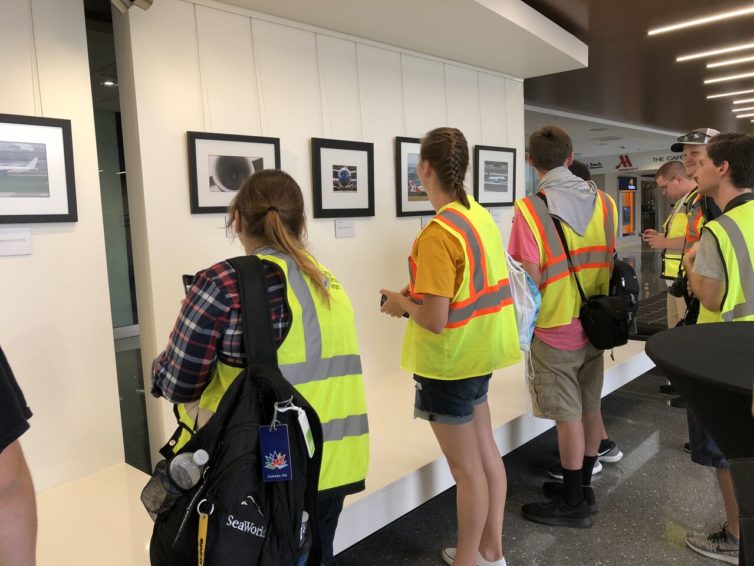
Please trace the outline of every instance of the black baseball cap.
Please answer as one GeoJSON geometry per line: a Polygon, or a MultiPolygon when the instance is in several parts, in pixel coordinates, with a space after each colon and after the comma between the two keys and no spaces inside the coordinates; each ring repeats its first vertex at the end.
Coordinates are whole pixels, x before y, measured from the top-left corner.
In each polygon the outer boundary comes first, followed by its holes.
{"type": "Polygon", "coordinates": [[[677,142],[672,145],[670,149],[674,152],[682,152],[684,148],[684,145],[706,145],[711,138],[719,134],[720,132],[711,128],[699,128],[677,138],[677,142]]]}

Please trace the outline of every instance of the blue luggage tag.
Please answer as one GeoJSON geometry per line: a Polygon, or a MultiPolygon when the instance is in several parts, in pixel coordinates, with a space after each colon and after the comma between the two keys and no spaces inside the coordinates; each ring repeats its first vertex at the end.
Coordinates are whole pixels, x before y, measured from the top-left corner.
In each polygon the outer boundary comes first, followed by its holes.
{"type": "Polygon", "coordinates": [[[288,432],[288,426],[275,421],[269,426],[261,426],[259,430],[260,438],[260,445],[262,457],[262,473],[264,482],[273,482],[290,481],[292,478],[292,467],[290,459],[290,448],[288,432]]]}

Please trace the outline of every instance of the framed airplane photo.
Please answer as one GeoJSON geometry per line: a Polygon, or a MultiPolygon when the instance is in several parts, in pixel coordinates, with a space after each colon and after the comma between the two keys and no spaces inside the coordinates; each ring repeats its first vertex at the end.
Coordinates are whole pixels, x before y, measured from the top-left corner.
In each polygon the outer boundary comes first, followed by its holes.
{"type": "Polygon", "coordinates": [[[71,120],[0,114],[0,224],[23,223],[77,222],[77,213],[71,127],[71,120]]]}

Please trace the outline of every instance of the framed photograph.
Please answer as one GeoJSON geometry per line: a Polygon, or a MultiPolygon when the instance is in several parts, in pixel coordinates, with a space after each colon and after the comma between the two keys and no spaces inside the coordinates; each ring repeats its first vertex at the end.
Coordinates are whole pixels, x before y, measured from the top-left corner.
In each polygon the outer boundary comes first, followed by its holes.
{"type": "Polygon", "coordinates": [[[71,127],[71,120],[0,114],[0,224],[21,223],[77,222],[77,213],[71,127]]]}
{"type": "Polygon", "coordinates": [[[260,169],[280,169],[280,142],[279,138],[196,132],[188,131],[188,150],[191,214],[226,212],[231,201],[248,177],[260,169]]]}
{"type": "Polygon", "coordinates": [[[480,204],[487,207],[502,206],[512,206],[515,199],[516,172],[515,168],[516,158],[516,149],[501,147],[476,145],[474,149],[474,179],[473,192],[475,200],[480,204]]]}
{"type": "Polygon", "coordinates": [[[311,144],[312,156],[314,218],[364,217],[374,216],[374,149],[372,143],[316,138],[312,138],[311,144]]]}
{"type": "Polygon", "coordinates": [[[397,217],[434,215],[435,212],[417,174],[420,146],[420,138],[395,137],[396,201],[397,217]]]}

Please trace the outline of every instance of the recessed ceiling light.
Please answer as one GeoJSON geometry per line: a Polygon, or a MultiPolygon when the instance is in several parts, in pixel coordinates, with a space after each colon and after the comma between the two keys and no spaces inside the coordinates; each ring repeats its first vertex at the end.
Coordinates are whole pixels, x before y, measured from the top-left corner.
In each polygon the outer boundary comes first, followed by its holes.
{"type": "Polygon", "coordinates": [[[715,68],[740,64],[754,61],[754,56],[749,56],[735,59],[731,59],[708,64],[705,66],[708,68],[715,68]]]}
{"type": "Polygon", "coordinates": [[[751,98],[747,99],[742,99],[733,101],[733,104],[741,104],[750,103],[754,102],[754,98],[751,98]]]}
{"type": "Polygon", "coordinates": [[[735,108],[731,111],[735,113],[737,112],[750,111],[754,110],[754,107],[744,107],[742,108],[735,108]]]}
{"type": "Polygon", "coordinates": [[[717,49],[680,56],[676,58],[676,62],[682,62],[701,58],[705,58],[744,50],[754,49],[754,43],[746,43],[717,49]]]}
{"type": "Polygon", "coordinates": [[[111,87],[117,86],[117,83],[111,80],[105,80],[100,83],[102,86],[111,87]]]}
{"type": "Polygon", "coordinates": [[[754,117],[754,113],[750,113],[746,114],[741,114],[736,116],[737,119],[745,118],[750,117],[754,117]]]}
{"type": "Polygon", "coordinates": [[[739,74],[720,77],[709,79],[704,79],[704,84],[711,84],[715,83],[731,81],[746,78],[754,77],[754,72],[749,72],[747,73],[743,73],[739,74]]]}
{"type": "Polygon", "coordinates": [[[675,24],[652,29],[648,30],[648,35],[654,35],[701,25],[718,21],[754,14],[754,6],[750,5],[749,7],[739,9],[720,13],[700,18],[689,20],[675,24]]]}
{"type": "Polygon", "coordinates": [[[748,89],[750,90],[734,91],[730,92],[713,94],[706,97],[708,99],[714,99],[724,97],[741,95],[746,94],[754,93],[754,89],[748,89]]]}

